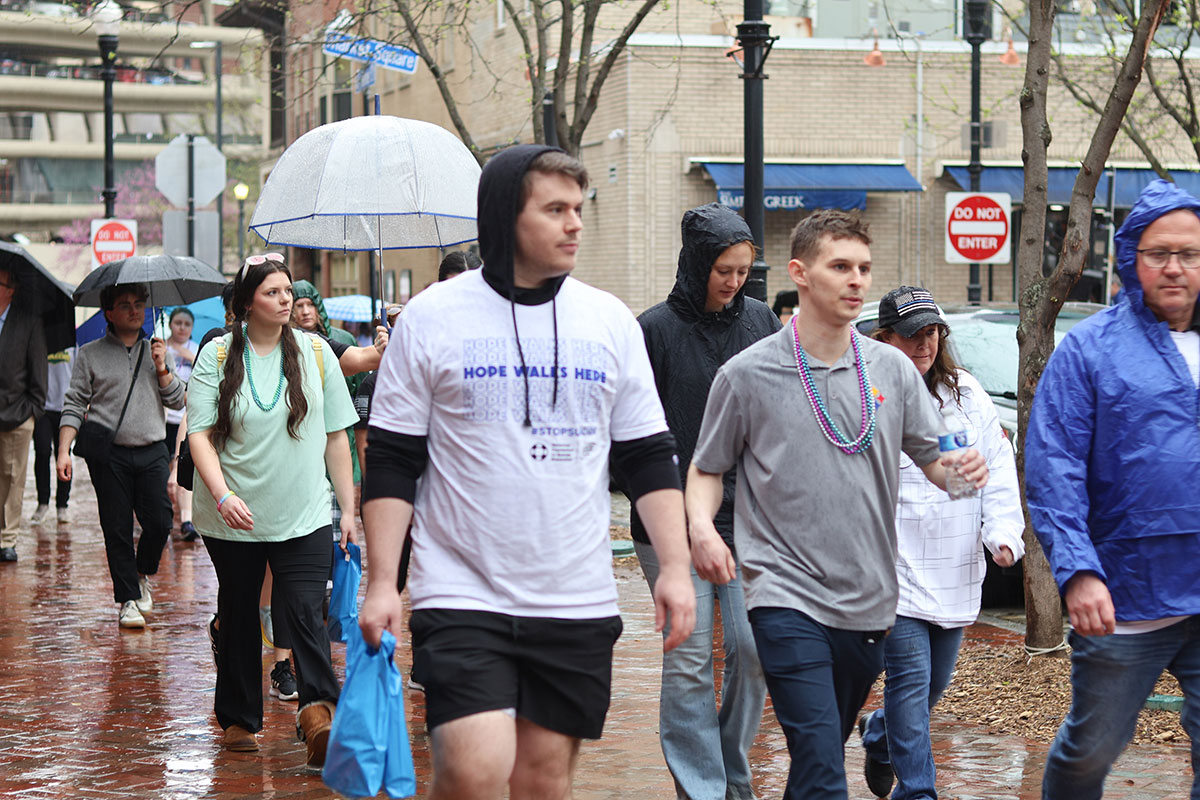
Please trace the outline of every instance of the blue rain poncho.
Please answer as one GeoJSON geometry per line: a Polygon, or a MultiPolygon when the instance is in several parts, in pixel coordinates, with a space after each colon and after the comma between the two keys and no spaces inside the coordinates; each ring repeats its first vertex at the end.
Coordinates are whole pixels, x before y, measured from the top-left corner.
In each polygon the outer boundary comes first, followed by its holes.
{"type": "Polygon", "coordinates": [[[1052,355],[1038,386],[1025,440],[1026,490],[1031,518],[1061,591],[1074,575],[1087,570],[1104,579],[1112,596],[1117,620],[1127,622],[1200,613],[1200,430],[1200,394],[1168,329],[1146,305],[1135,263],[1142,232],[1156,219],[1174,210],[1187,209],[1200,214],[1200,200],[1161,179],[1147,186],[1116,236],[1117,265],[1126,290],[1123,301],[1074,326],[1052,355]]]}

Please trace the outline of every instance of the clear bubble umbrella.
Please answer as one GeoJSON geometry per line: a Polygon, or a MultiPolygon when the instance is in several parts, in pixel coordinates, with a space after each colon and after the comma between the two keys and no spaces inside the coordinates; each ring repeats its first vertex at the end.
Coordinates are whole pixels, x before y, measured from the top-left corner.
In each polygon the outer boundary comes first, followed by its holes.
{"type": "Polygon", "coordinates": [[[268,244],[345,251],[376,251],[418,248],[449,247],[476,239],[476,195],[481,166],[457,137],[435,124],[391,116],[363,116],[325,125],[307,132],[285,150],[267,180],[248,226],[268,244]]]}

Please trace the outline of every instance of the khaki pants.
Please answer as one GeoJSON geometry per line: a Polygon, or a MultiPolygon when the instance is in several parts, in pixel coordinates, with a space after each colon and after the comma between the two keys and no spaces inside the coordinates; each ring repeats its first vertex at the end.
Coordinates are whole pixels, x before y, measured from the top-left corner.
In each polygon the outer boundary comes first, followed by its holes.
{"type": "Polygon", "coordinates": [[[32,417],[13,430],[0,432],[0,548],[16,548],[21,521],[22,504],[26,478],[30,443],[35,423],[32,417]]]}

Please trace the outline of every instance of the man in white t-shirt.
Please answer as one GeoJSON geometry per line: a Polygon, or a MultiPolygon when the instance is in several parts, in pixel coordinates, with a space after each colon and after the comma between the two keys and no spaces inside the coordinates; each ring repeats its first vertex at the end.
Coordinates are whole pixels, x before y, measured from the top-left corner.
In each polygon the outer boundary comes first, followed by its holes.
{"type": "Polygon", "coordinates": [[[503,150],[483,168],[478,195],[479,240],[485,267],[424,290],[405,307],[378,374],[371,412],[362,511],[370,555],[368,593],[359,619],[368,644],[377,645],[384,629],[399,634],[402,612],[396,574],[406,527],[412,519],[411,626],[414,644],[413,679],[424,685],[435,767],[430,798],[499,798],[508,786],[511,798],[568,798],[580,739],[600,737],[609,700],[612,648],[620,630],[609,538],[609,456],[632,492],[662,566],[654,594],[658,628],[670,622],[667,650],[686,638],[694,624],[694,602],[678,469],[640,329],[619,299],[568,277],[579,249],[586,172],[579,162],[556,148],[528,145],[503,150]]]}
{"type": "MultiPolygon", "coordinates": [[[[1099,798],[1110,767],[1132,736],[1140,710],[1164,669],[1177,676],[1184,694],[1183,718],[1195,750],[1199,744],[1194,721],[1200,713],[1200,616],[1200,584],[1194,575],[1200,556],[1200,434],[1197,422],[1200,394],[1200,318],[1196,302],[1200,289],[1200,199],[1161,179],[1145,188],[1115,238],[1117,261],[1125,291],[1121,301],[1075,326],[1055,349],[1039,382],[1024,443],[1027,499],[1032,522],[1064,596],[1071,622],[1072,706],[1048,754],[1042,789],[1044,798],[1099,798]]],[[[1190,795],[1200,798],[1200,771],[1190,795]]]]}

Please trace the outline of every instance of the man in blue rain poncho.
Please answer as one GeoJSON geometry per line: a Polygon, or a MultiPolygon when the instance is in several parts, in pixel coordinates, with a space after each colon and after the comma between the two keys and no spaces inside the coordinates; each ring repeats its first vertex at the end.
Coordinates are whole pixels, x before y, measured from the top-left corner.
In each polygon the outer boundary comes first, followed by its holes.
{"type": "MultiPolygon", "coordinates": [[[[1051,357],[1038,387],[1025,442],[1026,488],[1033,523],[1067,604],[1071,625],[1073,705],[1049,752],[1042,797],[1083,799],[1100,797],[1107,772],[1133,734],[1138,713],[1164,668],[1179,678],[1186,699],[1181,719],[1191,739],[1193,764],[1200,748],[1200,615],[1200,583],[1195,576],[1200,557],[1200,321],[1195,304],[1200,288],[1200,200],[1170,183],[1156,180],[1144,190],[1116,237],[1118,265],[1126,293],[1122,301],[1074,327],[1051,357]]],[[[1200,780],[1196,780],[1190,797],[1200,799],[1200,780]]]]}

